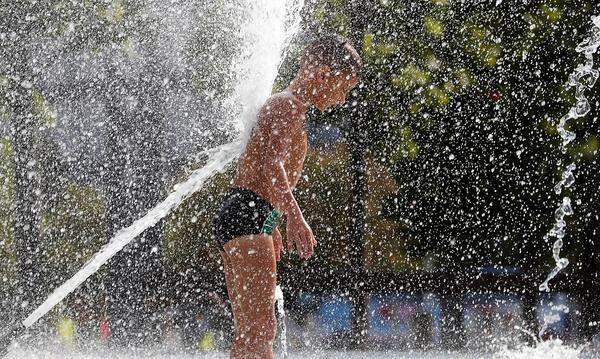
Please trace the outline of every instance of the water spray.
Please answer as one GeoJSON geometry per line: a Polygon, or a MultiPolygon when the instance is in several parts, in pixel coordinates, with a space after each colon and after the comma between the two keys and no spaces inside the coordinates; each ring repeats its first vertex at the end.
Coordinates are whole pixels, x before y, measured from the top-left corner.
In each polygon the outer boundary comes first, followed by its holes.
{"type": "MultiPolygon", "coordinates": [[[[565,128],[567,121],[585,116],[590,110],[590,105],[585,95],[586,90],[593,88],[599,76],[599,71],[593,68],[594,63],[593,56],[600,45],[600,16],[592,16],[593,26],[589,36],[576,47],[576,52],[584,54],[586,59],[584,63],[578,65],[569,77],[566,86],[568,88],[574,87],[576,102],[570,109],[559,121],[557,125],[557,130],[562,140],[562,152],[565,153],[568,145],[575,139],[575,133],[565,128]]],[[[549,292],[549,282],[563,269],[569,264],[568,259],[560,256],[566,229],[565,217],[573,214],[570,197],[563,196],[561,203],[555,212],[555,223],[552,229],[543,237],[546,242],[552,237],[556,238],[553,244],[552,251],[555,266],[544,281],[539,286],[540,291],[549,292]]],[[[571,187],[575,181],[573,173],[576,169],[575,163],[570,163],[564,171],[559,182],[554,188],[557,195],[561,194],[563,189],[571,187]]]]}
{"type": "Polygon", "coordinates": [[[153,226],[166,216],[187,198],[200,189],[208,179],[216,173],[221,172],[238,156],[241,150],[240,141],[235,141],[205,152],[210,156],[205,166],[193,172],[188,180],[178,185],[175,190],[162,202],[153,208],[144,216],[135,221],[129,226],[118,231],[112,239],[99,251],[73,276],[59,287],[23,321],[7,328],[0,338],[0,355],[6,355],[7,349],[12,340],[20,336],[30,327],[88,278],[117,253],[145,230],[153,226]]]}
{"type": "Polygon", "coordinates": [[[275,298],[278,316],[278,323],[280,343],[281,357],[284,359],[288,358],[287,335],[287,327],[285,323],[286,315],[284,307],[284,298],[282,290],[280,285],[277,285],[275,291],[275,298]]]}
{"type": "MultiPolygon", "coordinates": [[[[256,120],[256,112],[269,95],[280,65],[282,54],[298,29],[300,20],[299,12],[303,4],[303,0],[287,0],[281,3],[268,0],[251,0],[248,5],[250,15],[241,30],[245,38],[244,60],[234,71],[238,77],[238,85],[235,90],[235,98],[230,98],[231,104],[238,114],[238,129],[241,134],[237,140],[206,151],[200,155],[207,156],[206,165],[192,172],[188,180],[174,187],[174,191],[163,201],[150,210],[147,214],[135,221],[129,226],[118,231],[112,239],[104,246],[74,275],[57,289],[23,321],[7,327],[0,331],[0,357],[5,356],[11,343],[67,296],[111,258],[144,231],[157,223],[190,196],[203,187],[204,183],[215,174],[221,172],[241,154],[250,131],[256,120]]],[[[283,295],[278,285],[278,302],[281,306],[279,313],[283,312],[283,295]]],[[[282,332],[285,337],[285,322],[282,332]]]]}

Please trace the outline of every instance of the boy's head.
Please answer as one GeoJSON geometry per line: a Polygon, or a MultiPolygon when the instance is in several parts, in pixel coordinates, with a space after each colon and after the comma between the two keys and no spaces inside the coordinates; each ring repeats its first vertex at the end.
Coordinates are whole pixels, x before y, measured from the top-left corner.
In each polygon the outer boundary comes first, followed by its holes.
{"type": "Polygon", "coordinates": [[[300,73],[309,80],[310,94],[313,103],[319,110],[323,111],[332,106],[344,104],[347,93],[358,83],[360,71],[362,67],[362,60],[348,39],[333,35],[329,35],[320,38],[309,45],[300,59],[300,73]]]}

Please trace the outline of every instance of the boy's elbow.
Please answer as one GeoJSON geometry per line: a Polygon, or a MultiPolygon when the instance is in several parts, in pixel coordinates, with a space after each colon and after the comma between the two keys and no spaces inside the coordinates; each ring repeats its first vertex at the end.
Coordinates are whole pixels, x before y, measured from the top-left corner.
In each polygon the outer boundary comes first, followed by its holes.
{"type": "Polygon", "coordinates": [[[277,185],[281,183],[286,183],[287,179],[287,175],[282,161],[269,161],[268,167],[265,170],[266,178],[270,180],[271,185],[277,185]]]}
{"type": "Polygon", "coordinates": [[[274,173],[278,172],[285,171],[284,162],[280,159],[273,156],[272,159],[271,159],[267,161],[267,166],[266,170],[270,172],[270,173],[274,173]]]}

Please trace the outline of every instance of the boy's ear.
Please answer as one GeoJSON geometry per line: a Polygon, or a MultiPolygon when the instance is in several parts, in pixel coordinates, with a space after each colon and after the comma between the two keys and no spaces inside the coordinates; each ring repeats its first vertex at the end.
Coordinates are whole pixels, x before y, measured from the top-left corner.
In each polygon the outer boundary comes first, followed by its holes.
{"type": "Polygon", "coordinates": [[[331,70],[329,66],[325,65],[323,65],[318,68],[315,72],[315,78],[318,85],[321,85],[325,83],[328,76],[331,76],[331,70]]]}

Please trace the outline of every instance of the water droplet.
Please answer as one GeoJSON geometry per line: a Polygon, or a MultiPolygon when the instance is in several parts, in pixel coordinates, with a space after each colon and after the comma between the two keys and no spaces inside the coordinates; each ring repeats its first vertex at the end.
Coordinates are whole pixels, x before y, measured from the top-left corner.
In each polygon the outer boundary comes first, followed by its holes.
{"type": "Polygon", "coordinates": [[[566,197],[564,198],[563,199],[562,209],[564,213],[564,214],[568,216],[573,214],[570,198],[566,197]]]}
{"type": "Polygon", "coordinates": [[[565,232],[564,228],[561,228],[555,231],[555,236],[559,239],[560,239],[564,238],[565,234],[565,232]]]}
{"type": "Polygon", "coordinates": [[[570,261],[566,258],[561,258],[557,263],[557,267],[561,269],[563,269],[568,266],[569,262],[570,261]]]}
{"type": "Polygon", "coordinates": [[[562,146],[564,147],[566,146],[576,138],[576,136],[574,132],[568,131],[565,130],[565,131],[561,133],[561,136],[563,140],[563,142],[562,146]]]}
{"type": "MultiPolygon", "coordinates": [[[[563,219],[565,214],[564,211],[563,207],[561,206],[555,210],[555,218],[557,222],[557,226],[563,219]]],[[[558,226],[561,227],[563,226],[558,226]]]]}
{"type": "Polygon", "coordinates": [[[577,117],[582,117],[588,114],[590,110],[590,106],[588,101],[584,98],[580,99],[579,99],[575,107],[575,113],[577,117]]]}
{"type": "Polygon", "coordinates": [[[581,83],[588,88],[593,88],[598,78],[599,74],[598,70],[592,69],[590,71],[582,76],[579,81],[581,83]]]}
{"type": "Polygon", "coordinates": [[[556,194],[559,195],[560,195],[562,191],[563,181],[559,182],[559,183],[555,185],[554,189],[556,194]]]}

